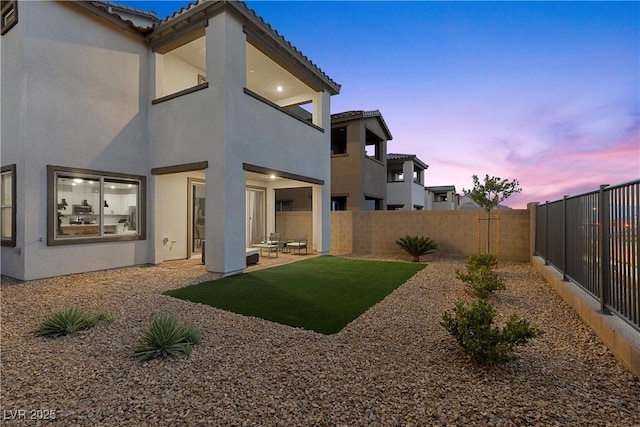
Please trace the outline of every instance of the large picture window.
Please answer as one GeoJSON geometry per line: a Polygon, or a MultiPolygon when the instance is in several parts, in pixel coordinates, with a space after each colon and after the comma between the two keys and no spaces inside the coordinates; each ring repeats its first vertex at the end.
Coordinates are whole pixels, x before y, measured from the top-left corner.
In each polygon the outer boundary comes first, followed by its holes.
{"type": "Polygon", "coordinates": [[[145,238],[145,188],[146,180],[144,176],[131,175],[52,166],[48,166],[49,215],[48,220],[48,245],[91,243],[124,240],[140,240],[145,238]]]}
{"type": "Polygon", "coordinates": [[[0,229],[1,245],[15,247],[16,245],[16,211],[15,207],[16,203],[16,164],[7,166],[3,166],[0,171],[0,229]]]}

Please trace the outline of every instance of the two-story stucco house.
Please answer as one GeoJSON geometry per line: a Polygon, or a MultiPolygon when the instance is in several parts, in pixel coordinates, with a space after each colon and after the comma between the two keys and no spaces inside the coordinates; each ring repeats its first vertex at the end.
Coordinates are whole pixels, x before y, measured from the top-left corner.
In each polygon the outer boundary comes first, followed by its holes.
{"type": "Polygon", "coordinates": [[[229,275],[245,269],[245,248],[275,229],[275,189],[302,187],[312,189],[313,249],[322,254],[329,252],[331,186],[330,99],[341,87],[240,1],[199,1],[163,20],[145,12],[104,2],[2,1],[1,74],[1,196],[1,274],[24,280],[199,256],[203,247],[206,270],[229,275]]]}
{"type": "Polygon", "coordinates": [[[455,210],[459,209],[459,195],[456,191],[455,186],[451,185],[446,186],[429,186],[425,187],[425,194],[426,210],[455,210]]]}
{"type": "Polygon", "coordinates": [[[415,155],[411,154],[405,154],[389,153],[387,156],[387,210],[423,210],[425,207],[424,174],[428,166],[415,155]]]}
{"type": "Polygon", "coordinates": [[[348,111],[331,115],[331,173],[332,177],[331,198],[331,210],[385,210],[387,187],[386,179],[387,157],[387,141],[392,140],[392,136],[380,112],[376,111],[348,111]]]}

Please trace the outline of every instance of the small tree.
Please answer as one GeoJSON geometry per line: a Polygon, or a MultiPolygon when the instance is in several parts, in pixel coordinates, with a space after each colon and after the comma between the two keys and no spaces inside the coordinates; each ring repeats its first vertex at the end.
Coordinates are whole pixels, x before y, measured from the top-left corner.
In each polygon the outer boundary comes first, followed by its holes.
{"type": "Polygon", "coordinates": [[[491,211],[495,208],[503,201],[515,193],[519,193],[523,190],[519,186],[519,182],[515,179],[510,181],[506,179],[502,179],[498,177],[492,176],[491,177],[487,174],[484,179],[484,183],[481,183],[477,175],[473,175],[474,188],[470,190],[463,189],[464,195],[469,197],[487,213],[487,248],[486,252],[490,253],[490,231],[491,211]]]}

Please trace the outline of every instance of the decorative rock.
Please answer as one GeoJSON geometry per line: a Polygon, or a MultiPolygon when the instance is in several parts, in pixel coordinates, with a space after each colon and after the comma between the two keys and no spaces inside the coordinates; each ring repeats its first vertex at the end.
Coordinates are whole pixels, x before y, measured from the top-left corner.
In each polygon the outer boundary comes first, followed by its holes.
{"type": "MultiPolygon", "coordinates": [[[[439,323],[443,312],[451,309],[457,299],[469,300],[463,285],[455,279],[455,269],[463,267],[463,260],[433,258],[421,272],[335,335],[327,336],[164,296],[163,291],[216,277],[199,272],[158,267],[131,268],[74,275],[9,285],[4,278],[0,289],[2,305],[2,347],[1,406],[3,410],[55,410],[56,425],[323,425],[351,426],[366,425],[608,425],[625,426],[640,425],[640,383],[624,369],[580,319],[526,264],[501,264],[498,271],[506,276],[507,289],[491,299],[504,321],[513,313],[546,330],[544,335],[518,350],[519,359],[503,367],[489,369],[473,366],[439,323]],[[147,327],[152,316],[168,312],[204,330],[203,337],[190,356],[139,363],[132,355],[141,330],[147,327]],[[112,324],[101,323],[84,333],[53,340],[34,335],[40,321],[56,309],[69,304],[118,315],[112,324]]],[[[4,420],[2,425],[23,425],[20,420],[4,420]]]]}

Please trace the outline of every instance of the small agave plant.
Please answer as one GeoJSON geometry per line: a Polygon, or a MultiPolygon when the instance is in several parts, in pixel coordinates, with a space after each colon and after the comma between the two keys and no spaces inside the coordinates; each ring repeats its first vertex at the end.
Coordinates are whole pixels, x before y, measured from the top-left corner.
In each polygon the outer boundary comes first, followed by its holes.
{"type": "Polygon", "coordinates": [[[199,342],[201,338],[201,331],[190,325],[184,324],[175,317],[168,314],[163,314],[153,319],[150,327],[142,332],[141,341],[139,345],[135,350],[135,356],[144,361],[159,357],[174,356],[180,354],[190,354],[193,346],[199,342]]]}
{"type": "Polygon", "coordinates": [[[396,241],[397,246],[398,245],[412,257],[412,262],[419,262],[421,256],[434,252],[439,247],[431,238],[427,237],[411,236],[408,235],[396,241]]]}
{"type": "Polygon", "coordinates": [[[93,327],[101,320],[105,320],[109,322],[115,320],[114,316],[107,312],[88,313],[77,307],[73,306],[68,306],[57,310],[41,322],[39,328],[38,335],[44,336],[55,337],[76,333],[76,332],[93,327]]]}

